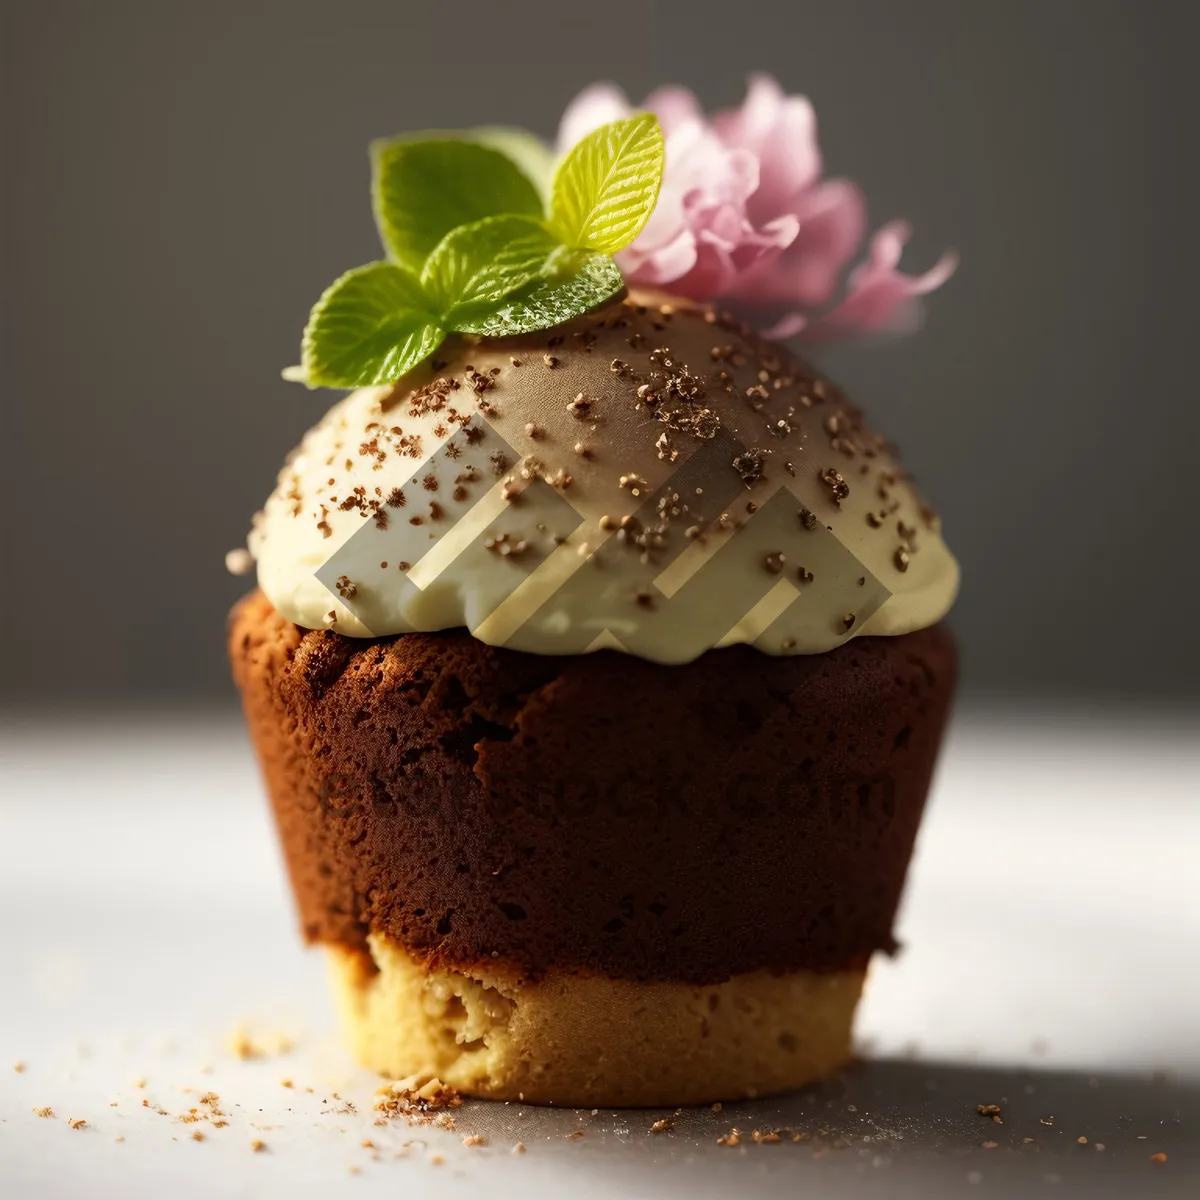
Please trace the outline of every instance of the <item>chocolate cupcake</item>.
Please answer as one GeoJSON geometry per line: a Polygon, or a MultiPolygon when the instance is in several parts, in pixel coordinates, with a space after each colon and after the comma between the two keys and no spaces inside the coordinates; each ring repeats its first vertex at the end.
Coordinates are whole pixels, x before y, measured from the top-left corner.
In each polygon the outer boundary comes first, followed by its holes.
{"type": "MultiPolygon", "coordinates": [[[[306,939],[326,947],[349,1041],[361,1062],[391,1076],[430,1075],[473,1095],[573,1104],[665,1104],[736,1098],[789,1088],[826,1074],[849,1060],[852,1017],[871,955],[894,950],[893,920],[954,687],[955,645],[942,622],[959,577],[932,513],[858,409],[817,369],[733,319],[685,298],[624,292],[600,238],[565,224],[562,196],[581,155],[620,157],[658,134],[651,117],[617,121],[592,134],[560,165],[544,229],[557,238],[535,276],[490,299],[450,300],[437,258],[448,241],[459,261],[512,217],[501,213],[444,231],[421,267],[382,263],[345,277],[323,298],[306,333],[304,376],[312,382],[367,383],[333,407],[290,458],[249,539],[261,587],[234,610],[229,631],[232,664],[279,828],[306,939]],[[367,306],[415,304],[420,312],[363,323],[367,306]]],[[[387,198],[389,176],[463,158],[483,172],[497,150],[463,139],[379,152],[377,197],[387,198]]],[[[511,228],[480,257],[493,276],[524,251],[511,228]]],[[[634,182],[662,170],[659,158],[631,169],[634,182]]]]}

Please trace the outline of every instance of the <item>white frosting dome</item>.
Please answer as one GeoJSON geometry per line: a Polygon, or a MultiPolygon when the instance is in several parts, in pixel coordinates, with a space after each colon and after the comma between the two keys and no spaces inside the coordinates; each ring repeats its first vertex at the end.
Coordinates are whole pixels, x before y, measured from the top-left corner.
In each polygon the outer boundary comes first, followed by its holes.
{"type": "Polygon", "coordinates": [[[855,636],[900,634],[935,624],[954,602],[959,572],[932,514],[881,440],[836,388],[803,362],[701,309],[625,301],[565,326],[526,337],[441,347],[447,358],[424,364],[396,386],[357,390],[330,410],[289,459],[249,538],[262,589],[280,614],[302,626],[364,637],[465,626],[484,642],[539,654],[575,654],[607,646],[665,663],[685,662],[716,646],[746,641],[771,654],[825,652],[855,636]]]}

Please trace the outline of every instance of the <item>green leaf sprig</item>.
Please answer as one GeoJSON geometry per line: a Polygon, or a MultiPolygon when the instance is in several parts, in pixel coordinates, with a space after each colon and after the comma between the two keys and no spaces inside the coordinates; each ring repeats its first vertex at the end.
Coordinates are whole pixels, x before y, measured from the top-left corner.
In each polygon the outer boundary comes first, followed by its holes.
{"type": "Polygon", "coordinates": [[[450,332],[500,336],[546,329],[586,312],[619,293],[625,282],[612,256],[637,238],[657,203],[664,166],[663,136],[653,114],[641,114],[600,127],[583,139],[560,161],[544,200],[548,155],[535,138],[500,128],[378,143],[372,147],[374,209],[388,259],[351,270],[332,283],[314,307],[302,338],[302,377],[309,386],[355,387],[395,381],[431,354],[450,332]]]}

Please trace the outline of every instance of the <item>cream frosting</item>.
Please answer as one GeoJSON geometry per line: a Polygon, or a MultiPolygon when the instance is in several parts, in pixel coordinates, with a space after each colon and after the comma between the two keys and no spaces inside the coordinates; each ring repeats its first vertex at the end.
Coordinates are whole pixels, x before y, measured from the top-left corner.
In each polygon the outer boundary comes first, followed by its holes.
{"type": "Polygon", "coordinates": [[[291,455],[249,538],[261,588],[279,612],[299,625],[367,637],[465,626],[483,642],[542,654],[571,654],[609,646],[662,663],[685,662],[714,647],[746,641],[771,654],[824,652],[860,635],[897,635],[934,624],[950,609],[960,574],[933,515],[881,440],[837,388],[807,364],[700,308],[627,300],[565,326],[520,338],[445,344],[442,359],[424,364],[395,386],[360,389],[336,404],[291,455]]]}

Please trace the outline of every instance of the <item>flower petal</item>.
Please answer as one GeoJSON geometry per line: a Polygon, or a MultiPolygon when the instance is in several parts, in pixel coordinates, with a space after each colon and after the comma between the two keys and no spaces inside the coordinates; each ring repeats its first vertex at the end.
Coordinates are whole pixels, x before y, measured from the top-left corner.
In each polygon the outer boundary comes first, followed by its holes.
{"type": "Polygon", "coordinates": [[[819,179],[823,167],[817,140],[815,113],[809,100],[803,96],[788,97],[782,106],[777,124],[757,147],[762,176],[759,190],[751,200],[750,208],[756,219],[762,219],[764,214],[776,211],[792,202],[819,179]]]}
{"type": "Polygon", "coordinates": [[[902,251],[912,231],[905,221],[894,221],[881,228],[872,238],[867,260],[850,274],[846,298],[807,329],[805,338],[815,341],[856,333],[876,332],[915,324],[918,298],[940,287],[952,275],[957,266],[957,254],[948,250],[929,271],[917,276],[904,275],[897,268],[902,251]]]}
{"type": "Polygon", "coordinates": [[[676,85],[666,85],[651,92],[644,101],[641,107],[656,114],[665,135],[670,135],[672,131],[686,122],[704,123],[704,114],[695,95],[689,89],[676,85]]]}
{"type": "Polygon", "coordinates": [[[697,260],[692,269],[675,284],[682,295],[702,301],[709,301],[726,292],[736,272],[727,250],[712,241],[697,237],[697,260]]]}
{"type": "Polygon", "coordinates": [[[634,247],[643,250],[650,250],[673,241],[680,231],[688,226],[687,209],[688,194],[677,187],[663,185],[658,201],[647,223],[634,243],[634,247]]]}
{"type": "Polygon", "coordinates": [[[764,305],[791,304],[813,307],[824,305],[832,298],[846,264],[861,244],[865,228],[865,202],[857,186],[846,180],[832,180],[816,184],[792,207],[800,229],[793,241],[769,265],[761,264],[750,274],[737,281],[735,296],[744,302],[764,305]]]}
{"type": "Polygon", "coordinates": [[[681,228],[671,240],[660,246],[644,251],[639,249],[638,243],[619,252],[615,257],[629,283],[647,286],[658,286],[675,283],[695,267],[697,256],[696,236],[688,228],[681,228]]]}
{"type": "Polygon", "coordinates": [[[739,246],[732,252],[733,260],[743,275],[776,261],[793,243],[802,226],[793,214],[785,214],[756,230],[751,227],[744,228],[739,246]]]}
{"type": "MultiPolygon", "coordinates": [[[[888,223],[872,237],[865,260],[849,274],[843,299],[834,303],[848,264],[858,252],[866,232],[866,205],[860,190],[847,179],[821,180],[822,162],[813,107],[804,96],[787,95],[771,75],[751,76],[742,106],[706,118],[692,92],[672,84],[648,95],[643,107],[657,113],[666,135],[666,167],[658,204],[636,242],[617,256],[629,283],[661,287],[700,301],[720,299],[745,316],[775,322],[766,333],[774,338],[801,335],[812,340],[894,328],[916,321],[920,297],[945,282],[958,262],[950,253],[924,274],[912,276],[899,271],[899,261],[910,230],[904,222],[888,223]]],[[[599,84],[581,92],[565,113],[558,140],[563,150],[596,126],[630,113],[627,96],[612,84],[599,84]]]]}
{"type": "Polygon", "coordinates": [[[788,253],[788,266],[793,272],[794,297],[806,306],[817,306],[826,303],[833,295],[845,266],[860,246],[866,230],[866,203],[860,189],[848,180],[837,179],[820,183],[808,191],[798,213],[802,230],[788,253]]]}
{"type": "Polygon", "coordinates": [[[766,137],[777,121],[785,97],[775,78],[765,73],[754,73],[748,81],[746,97],[740,109],[725,110],[714,114],[712,124],[726,144],[753,145],[766,137]]]}
{"type": "Polygon", "coordinates": [[[750,79],[742,108],[718,114],[713,119],[714,128],[726,145],[751,149],[759,159],[761,180],[759,189],[748,205],[752,219],[759,224],[789,205],[820,177],[822,162],[817,139],[815,112],[809,100],[802,96],[786,96],[774,77],[757,73],[750,79]]]}
{"type": "Polygon", "coordinates": [[[607,123],[627,117],[633,111],[623,90],[613,83],[601,82],[589,86],[579,93],[568,105],[560,122],[557,138],[557,150],[561,154],[566,152],[591,131],[607,123]]]}

